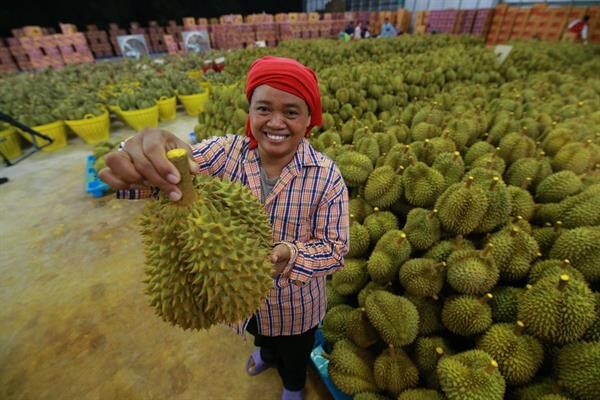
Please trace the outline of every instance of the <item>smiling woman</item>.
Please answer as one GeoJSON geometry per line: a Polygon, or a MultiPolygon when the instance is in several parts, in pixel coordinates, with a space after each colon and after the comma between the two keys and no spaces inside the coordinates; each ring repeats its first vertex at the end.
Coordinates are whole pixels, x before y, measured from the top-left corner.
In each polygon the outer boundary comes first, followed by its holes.
{"type": "MultiPolygon", "coordinates": [[[[272,225],[273,248],[270,257],[273,264],[273,286],[257,311],[238,325],[238,333],[246,330],[255,336],[256,351],[250,355],[246,367],[248,374],[255,375],[275,365],[283,383],[282,399],[302,399],[307,367],[316,329],[326,310],[326,277],[344,266],[344,257],[348,250],[348,192],[339,170],[332,161],[315,150],[304,136],[313,128],[322,124],[321,102],[316,74],[309,68],[292,59],[272,57],[264,57],[254,62],[248,72],[246,94],[250,107],[246,128],[246,137],[231,135],[210,138],[194,146],[189,152],[192,172],[215,176],[244,184],[261,200],[272,225]]],[[[177,201],[182,197],[176,185],[180,178],[176,168],[164,157],[167,150],[177,147],[189,149],[188,145],[171,133],[157,129],[148,129],[128,140],[121,152],[110,153],[106,158],[106,168],[99,173],[104,181],[119,189],[118,196],[125,198],[140,198],[149,191],[129,190],[130,185],[148,182],[168,194],[171,199],[177,201]]],[[[231,268],[249,268],[242,264],[231,268]]]]}

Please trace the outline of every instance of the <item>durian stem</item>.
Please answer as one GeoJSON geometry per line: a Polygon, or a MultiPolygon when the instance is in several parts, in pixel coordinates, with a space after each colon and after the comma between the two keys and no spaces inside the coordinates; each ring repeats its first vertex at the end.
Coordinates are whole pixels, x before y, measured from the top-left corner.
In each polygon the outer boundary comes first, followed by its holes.
{"type": "Polygon", "coordinates": [[[180,181],[177,185],[182,194],[182,198],[176,203],[179,205],[186,206],[195,202],[197,198],[197,193],[194,187],[188,159],[188,154],[186,150],[181,148],[173,149],[167,152],[167,157],[175,166],[179,172],[181,177],[180,181]]]}
{"type": "Polygon", "coordinates": [[[493,176],[492,182],[490,186],[490,191],[494,191],[500,179],[498,178],[500,177],[495,176],[494,178],[493,176]]]}
{"type": "Polygon", "coordinates": [[[531,177],[527,177],[523,182],[521,185],[521,188],[525,190],[531,185],[533,179],[531,177]]]}
{"type": "Polygon", "coordinates": [[[473,176],[469,176],[466,183],[466,187],[469,188],[470,188],[474,181],[474,177],[473,176]]]}
{"type": "Polygon", "coordinates": [[[485,372],[489,374],[491,374],[495,372],[497,370],[498,366],[497,362],[494,360],[492,360],[489,365],[485,368],[485,372]]]}
{"type": "Polygon", "coordinates": [[[443,356],[445,352],[443,348],[438,346],[438,347],[435,348],[436,356],[438,360],[443,356]]]}
{"type": "Polygon", "coordinates": [[[515,331],[514,329],[515,334],[520,335],[523,333],[525,326],[523,322],[519,320],[518,322],[517,320],[515,327],[515,331]]]}
{"type": "Polygon", "coordinates": [[[394,346],[390,344],[389,347],[390,350],[390,354],[392,358],[396,358],[396,352],[394,346]]]}
{"type": "Polygon", "coordinates": [[[435,217],[438,212],[438,210],[437,209],[433,209],[432,212],[430,212],[427,216],[427,218],[431,220],[432,219],[435,217]]]}
{"type": "Polygon", "coordinates": [[[493,244],[489,243],[488,243],[482,251],[481,256],[486,257],[488,256],[490,252],[493,248],[494,247],[493,244]]]}
{"type": "Polygon", "coordinates": [[[561,263],[561,268],[566,269],[571,266],[570,260],[566,259],[564,259],[561,263]]]}
{"type": "Polygon", "coordinates": [[[556,221],[556,222],[554,226],[554,231],[557,232],[562,226],[562,221],[556,221]]]}
{"type": "Polygon", "coordinates": [[[481,299],[480,297],[480,301],[482,304],[487,303],[491,300],[493,299],[493,295],[490,293],[486,293],[481,299]]]}
{"type": "Polygon", "coordinates": [[[565,274],[562,274],[560,277],[558,287],[558,289],[562,291],[567,285],[570,279],[569,275],[565,274]]]}
{"type": "Polygon", "coordinates": [[[518,234],[520,230],[516,227],[512,227],[510,234],[513,237],[517,235],[515,234],[518,234]]]}

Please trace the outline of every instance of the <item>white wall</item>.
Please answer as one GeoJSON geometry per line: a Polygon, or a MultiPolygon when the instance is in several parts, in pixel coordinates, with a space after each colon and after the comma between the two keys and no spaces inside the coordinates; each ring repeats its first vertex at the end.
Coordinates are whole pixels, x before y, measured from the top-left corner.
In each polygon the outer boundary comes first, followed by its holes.
{"type": "Polygon", "coordinates": [[[499,0],[405,0],[405,6],[404,8],[410,11],[432,10],[455,9],[465,9],[488,8],[493,8],[498,4],[499,0]]]}

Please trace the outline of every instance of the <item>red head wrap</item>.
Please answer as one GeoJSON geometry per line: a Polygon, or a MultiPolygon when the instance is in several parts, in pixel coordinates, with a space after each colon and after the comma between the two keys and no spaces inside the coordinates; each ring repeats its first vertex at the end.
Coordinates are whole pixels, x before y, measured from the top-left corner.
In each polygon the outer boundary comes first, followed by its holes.
{"type": "MultiPolygon", "coordinates": [[[[249,102],[255,88],[265,84],[279,90],[281,90],[303,99],[307,104],[311,116],[311,120],[306,132],[307,133],[315,126],[321,126],[322,122],[322,111],[321,102],[316,74],[313,70],[292,59],[279,57],[265,56],[255,61],[251,66],[247,75],[246,92],[246,96],[249,102]]],[[[255,148],[257,144],[256,140],[252,134],[250,124],[250,118],[249,115],[246,124],[246,134],[250,139],[250,149],[255,148]]]]}

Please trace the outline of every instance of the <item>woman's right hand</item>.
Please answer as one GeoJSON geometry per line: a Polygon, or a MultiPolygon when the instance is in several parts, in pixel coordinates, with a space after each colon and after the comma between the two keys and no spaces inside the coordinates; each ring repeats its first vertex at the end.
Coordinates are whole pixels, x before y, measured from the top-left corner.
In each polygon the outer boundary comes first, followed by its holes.
{"type": "Polygon", "coordinates": [[[122,151],[114,151],[105,156],[106,167],[99,172],[99,177],[110,186],[116,189],[126,189],[135,184],[158,187],[163,193],[167,193],[172,200],[177,202],[181,197],[181,193],[176,184],[180,181],[180,175],[175,166],[166,157],[167,151],[176,148],[182,148],[187,150],[190,157],[190,169],[191,173],[197,173],[197,164],[191,160],[191,149],[189,145],[168,131],[156,128],[147,128],[127,141],[122,151]]]}

